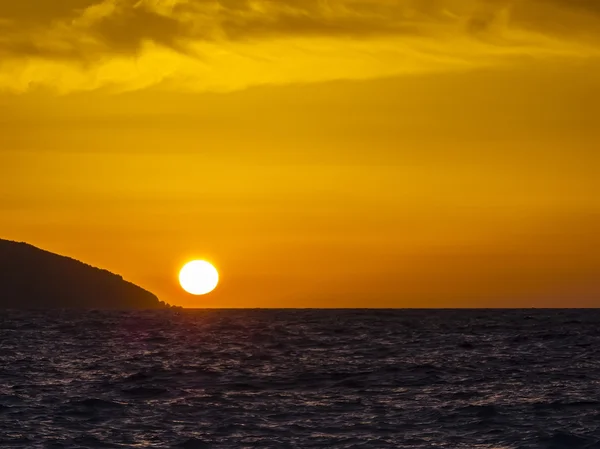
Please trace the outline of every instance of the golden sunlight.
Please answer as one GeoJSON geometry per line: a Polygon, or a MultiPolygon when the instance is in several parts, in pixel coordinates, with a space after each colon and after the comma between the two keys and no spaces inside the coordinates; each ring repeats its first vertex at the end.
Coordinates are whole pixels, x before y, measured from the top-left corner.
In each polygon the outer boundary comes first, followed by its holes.
{"type": "Polygon", "coordinates": [[[179,279],[181,287],[187,292],[193,295],[202,295],[207,294],[215,289],[219,281],[219,276],[218,272],[214,266],[208,262],[203,260],[195,260],[186,264],[181,270],[179,274],[179,279]]]}

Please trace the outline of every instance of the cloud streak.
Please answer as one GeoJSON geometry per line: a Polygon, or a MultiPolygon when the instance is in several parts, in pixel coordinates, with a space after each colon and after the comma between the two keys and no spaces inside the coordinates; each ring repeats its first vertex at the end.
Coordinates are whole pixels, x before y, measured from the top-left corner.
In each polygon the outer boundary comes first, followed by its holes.
{"type": "Polygon", "coordinates": [[[234,89],[254,84],[319,81],[339,78],[358,79],[412,72],[461,69],[502,62],[511,57],[534,56],[588,57],[597,55],[599,47],[600,4],[594,0],[238,0],[67,0],[56,2],[44,0],[0,0],[0,86],[21,91],[39,84],[63,90],[92,89],[112,84],[126,89],[164,83],[200,90],[234,89]],[[225,70],[237,71],[234,76],[225,70]]]}

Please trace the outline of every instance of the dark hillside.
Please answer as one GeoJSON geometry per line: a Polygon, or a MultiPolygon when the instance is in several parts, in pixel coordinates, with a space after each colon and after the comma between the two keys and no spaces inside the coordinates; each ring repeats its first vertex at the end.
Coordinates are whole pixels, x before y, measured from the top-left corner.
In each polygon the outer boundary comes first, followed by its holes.
{"type": "Polygon", "coordinates": [[[154,309],[168,307],[153,294],[125,280],[120,276],[88,265],[76,260],[39,249],[29,244],[9,241],[0,239],[0,308],[81,308],[104,309],[154,309]]]}

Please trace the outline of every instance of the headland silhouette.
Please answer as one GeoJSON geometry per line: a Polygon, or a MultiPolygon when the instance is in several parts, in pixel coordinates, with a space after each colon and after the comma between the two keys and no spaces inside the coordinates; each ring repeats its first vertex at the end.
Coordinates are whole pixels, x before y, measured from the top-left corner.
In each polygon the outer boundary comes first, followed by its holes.
{"type": "Polygon", "coordinates": [[[150,292],[106,270],[94,267],[74,259],[49,252],[26,243],[0,239],[0,308],[69,308],[92,309],[158,309],[171,307],[150,292]]]}

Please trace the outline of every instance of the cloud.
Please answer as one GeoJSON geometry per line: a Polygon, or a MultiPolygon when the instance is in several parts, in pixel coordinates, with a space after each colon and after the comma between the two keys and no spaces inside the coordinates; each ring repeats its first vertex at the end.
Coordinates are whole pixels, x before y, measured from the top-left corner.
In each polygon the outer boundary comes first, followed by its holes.
{"type": "Polygon", "coordinates": [[[59,2],[44,0],[0,0],[0,86],[21,90],[40,84],[63,90],[92,89],[108,85],[135,88],[164,82],[196,89],[227,89],[262,83],[364,78],[419,71],[446,70],[491,64],[492,59],[501,64],[507,57],[552,55],[583,57],[596,56],[599,48],[600,4],[595,0],[63,0],[59,2]],[[236,70],[235,77],[222,70],[236,70]],[[342,65],[335,68],[328,60],[342,65]]]}

